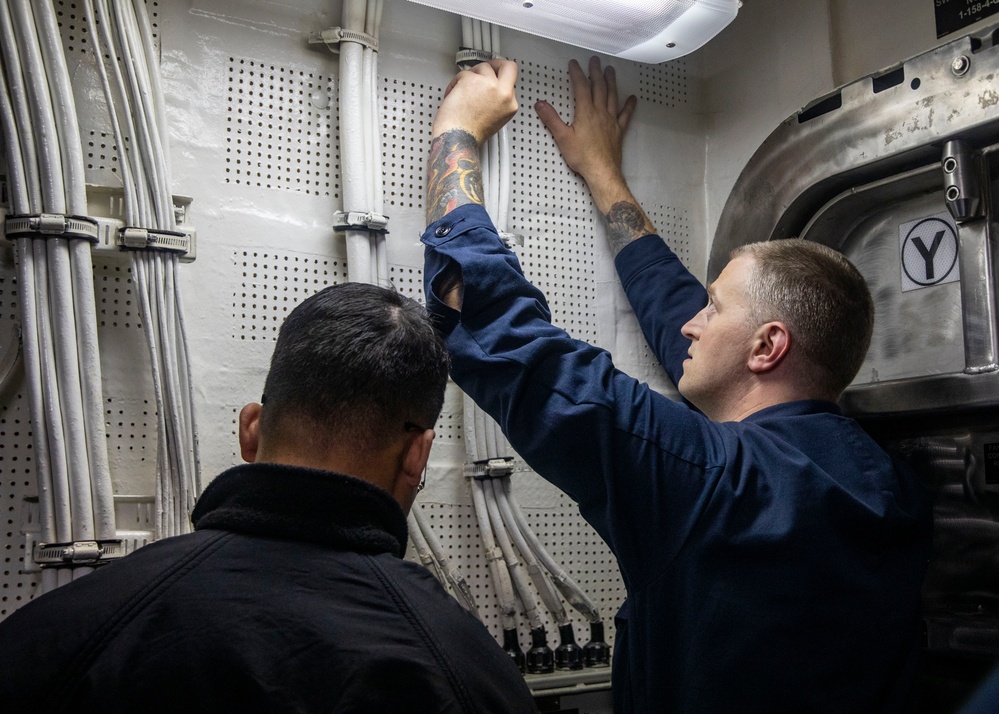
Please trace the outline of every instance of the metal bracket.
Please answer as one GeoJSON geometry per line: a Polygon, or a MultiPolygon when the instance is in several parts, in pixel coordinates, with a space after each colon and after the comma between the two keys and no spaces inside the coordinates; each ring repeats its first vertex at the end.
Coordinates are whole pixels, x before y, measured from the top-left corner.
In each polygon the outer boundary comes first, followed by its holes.
{"type": "Polygon", "coordinates": [[[184,254],[188,253],[190,248],[190,237],[183,232],[133,227],[123,227],[118,230],[116,242],[119,247],[126,250],[143,250],[147,249],[174,252],[184,254]]]}
{"type": "Polygon", "coordinates": [[[98,565],[123,557],[125,553],[123,542],[117,539],[94,541],[82,541],[67,543],[39,543],[34,546],[32,557],[35,562],[43,567],[65,567],[87,565],[98,565]]]}
{"type": "Polygon", "coordinates": [[[339,27],[334,27],[324,30],[310,33],[308,44],[323,44],[333,52],[339,52],[339,48],[334,46],[346,42],[356,42],[377,52],[379,48],[379,39],[362,32],[344,29],[339,27]]]}
{"type": "Polygon", "coordinates": [[[336,211],[334,215],[334,230],[338,232],[353,231],[364,231],[374,233],[387,233],[388,217],[374,212],[336,211]]]}
{"type": "Polygon", "coordinates": [[[983,216],[983,207],[979,177],[979,156],[968,141],[961,139],[956,139],[945,142],[941,162],[943,173],[946,206],[956,222],[961,223],[983,216]]]}
{"type": "Polygon", "coordinates": [[[455,64],[461,69],[467,69],[477,64],[496,58],[496,54],[477,49],[465,48],[460,48],[455,57],[455,64]]]}
{"type": "Polygon", "coordinates": [[[11,215],[4,220],[4,234],[7,239],[12,241],[19,238],[49,238],[84,239],[94,243],[99,243],[99,228],[96,220],[91,217],[44,213],[38,214],[11,215]]]}
{"type": "Polygon", "coordinates": [[[511,475],[513,471],[513,457],[501,457],[480,461],[465,465],[465,476],[469,478],[473,478],[477,480],[490,480],[500,478],[511,475]]]}

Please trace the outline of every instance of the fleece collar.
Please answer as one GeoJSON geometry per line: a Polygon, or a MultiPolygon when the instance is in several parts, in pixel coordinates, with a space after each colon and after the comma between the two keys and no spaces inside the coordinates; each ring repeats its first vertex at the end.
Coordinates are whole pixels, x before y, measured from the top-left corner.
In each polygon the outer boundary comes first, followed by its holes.
{"type": "Polygon", "coordinates": [[[408,540],[406,519],[399,504],[386,492],[362,480],[334,472],[274,464],[253,463],[237,466],[222,473],[208,485],[192,512],[192,521],[196,529],[214,529],[313,542],[339,549],[371,554],[388,552],[402,557],[408,540]]]}

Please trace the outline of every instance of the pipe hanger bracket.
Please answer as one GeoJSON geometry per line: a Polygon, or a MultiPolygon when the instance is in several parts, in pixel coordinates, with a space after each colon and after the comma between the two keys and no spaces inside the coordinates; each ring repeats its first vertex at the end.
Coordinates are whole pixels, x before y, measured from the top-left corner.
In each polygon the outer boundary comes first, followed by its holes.
{"type": "Polygon", "coordinates": [[[470,464],[465,464],[464,470],[466,478],[471,478],[482,481],[506,477],[512,474],[513,470],[513,457],[507,456],[478,461],[470,464]]]}
{"type": "Polygon", "coordinates": [[[482,62],[497,58],[499,56],[494,53],[472,48],[461,47],[455,57],[455,63],[458,68],[464,70],[482,62]]]}
{"type": "Polygon", "coordinates": [[[375,51],[379,51],[379,39],[362,32],[335,27],[324,30],[310,33],[308,44],[323,44],[333,52],[339,52],[339,47],[335,46],[345,42],[352,42],[360,44],[375,51]]]}
{"type": "Polygon", "coordinates": [[[93,243],[100,243],[98,222],[91,217],[48,213],[11,215],[3,222],[3,234],[6,239],[12,241],[19,238],[48,238],[83,239],[93,243]]]}
{"type": "Polygon", "coordinates": [[[336,232],[357,231],[363,231],[371,233],[388,233],[387,226],[389,218],[381,214],[374,212],[348,211],[335,211],[334,216],[334,222],[333,227],[336,232]]]}
{"type": "Polygon", "coordinates": [[[32,560],[44,568],[57,567],[89,566],[98,565],[123,557],[125,553],[123,541],[119,539],[109,539],[107,540],[81,541],[62,543],[40,543],[35,545],[32,555],[32,560]]]}
{"type": "Polygon", "coordinates": [[[116,244],[123,250],[143,250],[147,249],[186,254],[190,251],[190,238],[188,234],[182,232],[134,227],[122,227],[117,231],[116,244]]]}

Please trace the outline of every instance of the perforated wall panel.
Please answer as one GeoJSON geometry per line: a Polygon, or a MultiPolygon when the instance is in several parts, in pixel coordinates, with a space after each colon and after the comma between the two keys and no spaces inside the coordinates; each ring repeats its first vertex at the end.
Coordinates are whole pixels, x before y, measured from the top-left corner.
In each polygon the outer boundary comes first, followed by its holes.
{"type": "Polygon", "coordinates": [[[334,138],[338,133],[335,85],[332,79],[307,69],[297,69],[244,58],[230,57],[228,69],[228,93],[226,183],[305,192],[317,196],[338,196],[339,159],[334,138]]]}
{"type": "MultiPolygon", "coordinates": [[[[347,281],[345,241],[330,228],[341,197],[338,134],[338,55],[304,41],[312,31],[339,24],[340,4],[308,0],[287,4],[195,0],[189,3],[149,3],[160,47],[170,129],[174,193],[193,196],[189,215],[199,234],[198,261],[181,267],[200,423],[204,482],[238,461],[237,416],[242,403],[258,399],[274,340],[285,314],[306,297],[328,285],[347,281]]],[[[517,252],[526,273],[548,296],[555,321],[577,338],[611,349],[619,365],[652,384],[663,380],[616,287],[600,221],[580,179],[565,166],[551,138],[530,109],[538,98],[548,99],[568,121],[573,107],[564,68],[570,56],[586,60],[584,52],[504,31],[505,54],[520,61],[520,114],[512,123],[512,212],[508,229],[526,238],[517,252]]],[[[435,109],[454,71],[452,60],[460,35],[456,17],[408,3],[386,3],[378,82],[390,277],[399,292],[423,302],[421,243],[425,158],[435,109]]],[[[701,276],[706,254],[699,172],[703,174],[703,148],[690,139],[700,131],[688,60],[655,67],[615,61],[623,93],[636,93],[642,103],[625,163],[640,176],[643,194],[660,197],[645,206],[667,242],[701,276]],[[675,182],[643,147],[652,142],[695,179],[675,182]]],[[[126,259],[111,257],[94,261],[104,378],[106,428],[116,495],[151,496],[156,458],[155,413],[143,327],[126,259]]],[[[487,626],[499,635],[497,610],[464,477],[464,432],[460,392],[450,384],[421,502],[442,544],[468,577],[487,626]]],[[[589,594],[609,624],[625,593],[614,559],[570,500],[516,460],[513,490],[543,543],[589,594]]],[[[24,499],[34,493],[30,421],[21,383],[0,398],[0,505],[4,513],[1,618],[31,597],[36,578],[23,572],[23,539],[20,532],[24,499]]],[[[97,86],[81,4],[62,2],[60,18],[71,66],[88,101],[79,99],[88,183],[120,187],[116,149],[97,86]]],[[[18,319],[16,282],[9,264],[0,268],[0,337],[18,319]]],[[[578,640],[586,641],[584,622],[574,615],[578,640]]]]}

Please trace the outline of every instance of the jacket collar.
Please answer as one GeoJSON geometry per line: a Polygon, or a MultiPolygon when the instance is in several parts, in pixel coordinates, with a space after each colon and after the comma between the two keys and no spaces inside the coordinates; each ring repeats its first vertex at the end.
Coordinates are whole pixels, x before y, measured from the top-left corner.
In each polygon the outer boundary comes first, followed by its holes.
{"type": "Polygon", "coordinates": [[[191,517],[196,530],[213,529],[313,542],[339,549],[371,554],[388,552],[402,557],[408,540],[406,518],[397,502],[387,493],[374,485],[350,476],[321,470],[275,464],[255,463],[237,466],[222,473],[211,482],[198,500],[191,517]]]}

